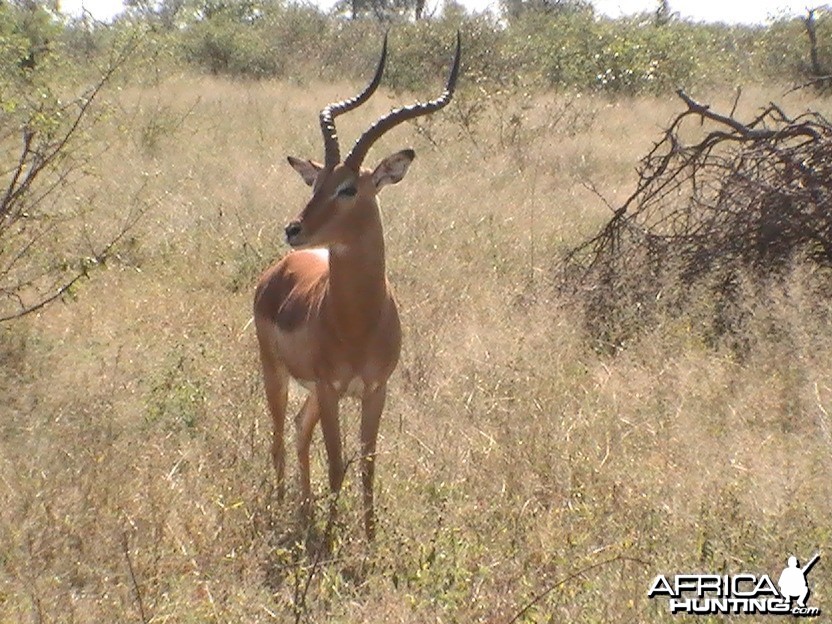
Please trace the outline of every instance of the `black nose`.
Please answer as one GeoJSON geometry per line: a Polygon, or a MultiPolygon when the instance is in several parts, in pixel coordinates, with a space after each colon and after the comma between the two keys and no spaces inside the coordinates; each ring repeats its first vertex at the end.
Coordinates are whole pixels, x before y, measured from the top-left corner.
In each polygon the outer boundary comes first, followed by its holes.
{"type": "Polygon", "coordinates": [[[291,242],[293,238],[300,234],[302,227],[300,223],[294,220],[285,227],[285,233],[287,242],[291,242]]]}

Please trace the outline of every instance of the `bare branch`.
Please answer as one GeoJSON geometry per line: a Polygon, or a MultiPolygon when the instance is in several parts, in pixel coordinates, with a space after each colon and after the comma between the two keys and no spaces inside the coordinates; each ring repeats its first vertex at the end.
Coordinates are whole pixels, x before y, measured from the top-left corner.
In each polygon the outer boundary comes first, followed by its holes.
{"type": "Polygon", "coordinates": [[[0,270],[0,293],[8,306],[0,311],[0,323],[30,314],[65,296],[94,268],[103,265],[143,212],[143,208],[132,210],[120,228],[96,251],[96,245],[88,240],[89,254],[81,257],[72,257],[80,254],[45,252],[48,233],[62,233],[78,215],[63,215],[59,210],[58,193],[87,175],[83,169],[92,156],[85,151],[93,141],[84,139],[85,130],[95,125],[94,106],[117,72],[123,69],[138,46],[139,38],[133,37],[123,46],[115,50],[106,66],[102,68],[95,82],[76,99],[54,109],[38,104],[31,109],[31,116],[22,125],[22,143],[15,165],[6,172],[8,180],[0,198],[0,270]],[[43,130],[32,120],[45,113],[59,115],[57,127],[43,130]]]}
{"type": "Polygon", "coordinates": [[[584,567],[570,574],[548,587],[543,591],[538,594],[510,619],[506,624],[513,624],[521,619],[525,614],[553,591],[576,579],[581,577],[597,569],[605,567],[617,562],[628,563],[637,563],[644,566],[649,565],[645,561],[635,558],[622,555],[617,556],[606,559],[584,567]]]}
{"type": "MultiPolygon", "coordinates": [[[[832,265],[832,126],[818,113],[806,113],[791,118],[779,105],[771,103],[746,123],[735,118],[736,99],[730,115],[721,114],[681,91],[677,92],[687,107],[670,122],[667,129],[639,165],[637,187],[599,232],[568,252],[562,260],[562,284],[568,292],[581,293],[588,312],[588,323],[595,326],[605,343],[618,344],[628,331],[615,326],[619,318],[638,318],[641,325],[661,294],[664,282],[678,284],[675,302],[666,303],[681,310],[692,285],[708,283],[717,290],[741,271],[749,271],[763,279],[777,274],[799,257],[827,268],[832,265]],[[681,132],[686,121],[692,117],[706,125],[697,140],[686,146],[690,131],[681,132]],[[629,307],[637,309],[637,315],[624,311],[629,307]]],[[[731,288],[724,291],[716,297],[730,297],[731,288]]]]}
{"type": "Polygon", "coordinates": [[[140,617],[143,624],[149,624],[149,620],[146,614],[141,591],[130,555],[129,545],[129,541],[126,531],[122,535],[122,550],[127,564],[128,570],[135,595],[140,617]]]}

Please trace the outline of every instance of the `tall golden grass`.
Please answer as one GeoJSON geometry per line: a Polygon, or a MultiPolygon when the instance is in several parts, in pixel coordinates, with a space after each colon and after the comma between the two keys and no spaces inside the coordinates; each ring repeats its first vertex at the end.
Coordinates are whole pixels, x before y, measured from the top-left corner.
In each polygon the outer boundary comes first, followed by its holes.
{"type": "MultiPolygon", "coordinates": [[[[398,296],[405,331],[403,359],[393,379],[379,443],[377,541],[369,546],[362,537],[355,470],[350,470],[329,552],[306,549],[289,502],[277,503],[268,451],[270,433],[250,320],[251,288],[259,272],[283,252],[282,227],[304,204],[308,191],[285,163],[285,155],[320,157],[317,110],[354,86],[240,82],[182,76],[154,87],[127,89],[118,96],[121,114],[100,130],[130,138],[119,154],[101,162],[92,186],[113,199],[101,224],[118,218],[121,194],[143,176],[150,209],[119,259],[84,285],[74,299],[0,329],[0,622],[508,622],[537,597],[546,594],[521,617],[526,622],[668,622],[665,604],[645,597],[651,580],[658,572],[779,572],[789,554],[805,557],[829,544],[832,513],[832,333],[823,315],[806,314],[809,276],[799,270],[764,303],[748,300],[748,358],[704,345],[694,313],[662,322],[613,357],[590,350],[579,317],[552,291],[550,279],[559,253],[593,231],[608,210],[585,186],[588,181],[614,204],[632,192],[637,161],[680,106],[672,97],[610,101],[587,96],[547,95],[503,103],[516,118],[517,138],[499,141],[494,126],[507,109],[489,109],[468,129],[459,124],[459,107],[429,127],[435,146],[413,127],[396,129],[374,149],[369,162],[408,145],[419,154],[406,181],[382,194],[390,277],[398,296]],[[570,574],[606,560],[613,560],[559,585],[570,574]],[[580,113],[551,124],[563,106],[580,113]]],[[[359,111],[338,121],[344,143],[399,100],[383,92],[359,111]]],[[[822,560],[812,573],[812,604],[832,611],[832,567],[822,560]]],[[[316,442],[312,467],[321,528],[327,520],[324,451],[316,442]]],[[[354,406],[343,411],[347,457],[358,449],[354,406]]],[[[774,87],[746,91],[742,104],[749,111],[780,94],[774,87]]],[[[792,111],[830,106],[803,93],[783,100],[792,111]]],[[[732,94],[715,94],[712,103],[730,106],[732,94]]]]}

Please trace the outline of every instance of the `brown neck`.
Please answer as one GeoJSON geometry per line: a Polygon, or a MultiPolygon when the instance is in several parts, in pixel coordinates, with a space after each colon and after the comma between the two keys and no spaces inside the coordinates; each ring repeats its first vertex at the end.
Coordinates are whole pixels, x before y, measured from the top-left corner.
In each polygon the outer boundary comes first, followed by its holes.
{"type": "Polygon", "coordinates": [[[377,324],[384,306],[389,296],[385,270],[384,241],[380,216],[377,207],[368,218],[369,222],[361,229],[361,235],[331,246],[329,250],[329,294],[333,310],[337,311],[332,323],[343,339],[361,341],[377,324]]]}

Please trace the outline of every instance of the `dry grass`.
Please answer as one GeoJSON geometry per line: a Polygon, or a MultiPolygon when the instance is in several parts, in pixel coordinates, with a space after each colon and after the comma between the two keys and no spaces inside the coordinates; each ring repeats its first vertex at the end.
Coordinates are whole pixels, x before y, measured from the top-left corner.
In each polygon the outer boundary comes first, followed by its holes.
{"type": "MultiPolygon", "coordinates": [[[[704,345],[695,318],[670,319],[613,359],[588,350],[579,319],[550,293],[548,279],[556,254],[606,217],[606,208],[581,183],[589,180],[615,203],[632,191],[634,164],[679,106],[672,98],[608,101],[584,97],[580,105],[595,117],[589,126],[531,132],[522,145],[496,146],[480,125],[478,147],[463,139],[434,148],[411,128],[399,129],[374,150],[375,158],[409,144],[420,154],[404,184],[384,192],[389,262],[406,329],[404,352],[382,426],[378,475],[379,537],[371,546],[361,538],[355,470],[350,471],[331,553],[322,562],[298,540],[290,503],[276,503],[268,454],[269,433],[250,318],[251,287],[259,271],[282,252],[281,227],[304,203],[307,190],[283,162],[286,154],[317,157],[320,147],[315,114],[321,103],[349,91],[347,84],[304,89],[286,84],[249,84],[183,77],[156,88],[123,92],[121,128],[133,138],[123,154],[100,164],[100,191],[114,198],[110,220],[117,217],[119,191],[145,175],[152,208],[122,260],[85,285],[75,301],[3,329],[0,335],[0,622],[63,622],[507,622],[530,600],[579,568],[619,555],[642,560],[604,565],[553,591],[525,616],[535,622],[666,621],[665,605],[645,599],[650,580],[659,572],[779,571],[789,553],[804,557],[829,544],[832,491],[832,372],[828,316],[805,314],[811,276],[798,273],[764,305],[749,300],[751,352],[744,362],[704,345]]],[[[340,136],[350,138],[393,103],[386,95],[339,123],[340,136]]],[[[831,611],[832,566],[822,560],[812,573],[813,603],[831,611]]],[[[316,444],[313,470],[322,526],[326,510],[322,444],[316,444]]],[[[348,456],[357,449],[354,408],[344,414],[348,456]]],[[[778,94],[759,90],[744,97],[752,109],[778,94]]],[[[790,96],[786,106],[828,105],[790,96]]],[[[523,123],[535,126],[537,107],[523,123]]]]}

